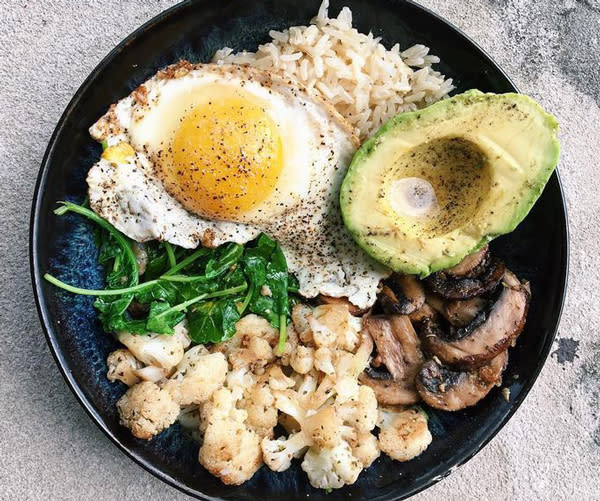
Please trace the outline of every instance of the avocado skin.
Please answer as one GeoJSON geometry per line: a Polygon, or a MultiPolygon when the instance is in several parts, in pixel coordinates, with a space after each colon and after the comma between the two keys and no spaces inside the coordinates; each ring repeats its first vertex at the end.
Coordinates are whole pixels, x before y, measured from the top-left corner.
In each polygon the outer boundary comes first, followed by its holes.
{"type": "MultiPolygon", "coordinates": [[[[340,203],[343,220],[347,228],[360,247],[376,260],[398,273],[418,275],[423,278],[434,272],[452,267],[458,263],[467,255],[477,251],[489,242],[500,235],[512,232],[526,216],[541,194],[558,162],[560,151],[559,142],[557,138],[558,122],[554,116],[544,111],[538,103],[528,96],[516,93],[494,94],[473,89],[431,105],[425,109],[399,114],[392,118],[377,131],[354,155],[341,187],[340,196],[340,203]],[[482,103],[494,106],[500,103],[504,105],[511,103],[519,109],[526,109],[540,121],[537,131],[546,136],[544,141],[540,142],[544,150],[540,152],[539,161],[534,178],[527,181],[519,192],[512,194],[518,199],[513,210],[508,210],[501,214],[502,222],[493,232],[482,231],[474,242],[472,237],[463,242],[460,238],[448,253],[435,246],[437,237],[428,238],[419,253],[420,257],[405,255],[401,259],[387,246],[379,245],[376,237],[366,236],[363,225],[367,223],[375,207],[368,205],[372,200],[357,202],[363,204],[359,217],[353,216],[353,205],[357,205],[356,196],[352,196],[357,187],[359,176],[382,142],[395,131],[418,128],[423,120],[434,119],[438,115],[442,121],[451,121],[461,116],[471,108],[482,103]]],[[[461,138],[461,132],[445,125],[444,130],[450,135],[461,138]]],[[[406,243],[411,237],[404,237],[398,244],[406,243]]],[[[490,161],[493,170],[495,161],[490,161]]]]}

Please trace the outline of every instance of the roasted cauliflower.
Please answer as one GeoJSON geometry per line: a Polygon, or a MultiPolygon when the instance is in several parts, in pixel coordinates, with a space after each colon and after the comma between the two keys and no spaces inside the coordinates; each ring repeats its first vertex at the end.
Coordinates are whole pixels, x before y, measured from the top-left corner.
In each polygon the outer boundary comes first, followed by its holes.
{"type": "Polygon", "coordinates": [[[202,407],[202,419],[207,422],[203,443],[199,451],[199,461],[209,472],[221,479],[223,483],[228,484],[239,485],[251,478],[262,464],[262,454],[259,435],[247,426],[247,411],[236,408],[236,402],[230,390],[226,388],[221,388],[214,393],[210,401],[202,407]]]}
{"type": "Polygon", "coordinates": [[[190,344],[190,339],[183,321],[175,326],[175,333],[172,335],[149,334],[145,335],[136,335],[125,332],[119,332],[117,335],[119,341],[126,346],[136,359],[147,365],[151,365],[170,370],[176,366],[182,359],[184,355],[184,351],[190,344]]]}
{"type": "Polygon", "coordinates": [[[337,445],[331,448],[324,448],[310,447],[306,453],[302,462],[301,467],[307,474],[311,485],[316,488],[327,489],[333,489],[340,488],[347,484],[351,484],[355,482],[363,468],[362,464],[352,453],[350,445],[344,441],[340,441],[337,445]]]}
{"type": "Polygon", "coordinates": [[[361,331],[362,319],[351,316],[347,304],[335,303],[312,308],[303,304],[294,306],[283,351],[277,349],[279,333],[263,318],[250,313],[237,322],[237,332],[230,340],[216,344],[209,348],[199,345],[185,351],[190,341],[184,326],[180,325],[174,336],[152,335],[145,337],[121,333],[119,337],[130,350],[118,350],[109,357],[109,375],[133,385],[118,403],[122,423],[140,438],[151,438],[179,418],[181,424],[201,444],[198,455],[199,461],[207,470],[227,484],[239,485],[251,478],[264,462],[271,470],[280,472],[290,468],[293,458],[298,458],[312,485],[317,488],[334,489],[355,482],[362,469],[370,466],[382,450],[395,459],[405,461],[421,453],[431,441],[425,414],[417,410],[383,409],[379,410],[374,390],[358,381],[359,376],[369,364],[374,342],[366,331],[361,331]],[[281,423],[288,435],[273,439],[275,427],[281,423]],[[378,438],[372,432],[378,424],[381,430],[378,438]]]}
{"type": "Polygon", "coordinates": [[[428,421],[427,416],[424,411],[418,408],[400,409],[390,408],[380,408],[378,425],[380,428],[379,439],[379,445],[381,450],[393,459],[400,461],[408,461],[419,455],[428,447],[432,440],[432,436],[428,428],[428,421]]]}
{"type": "Polygon", "coordinates": [[[129,428],[137,438],[150,439],[174,423],[179,415],[180,407],[172,398],[168,392],[152,382],[141,382],[129,388],[127,392],[118,400],[117,405],[121,424],[129,428]]]}
{"type": "Polygon", "coordinates": [[[137,370],[142,368],[143,364],[137,360],[129,350],[125,349],[117,349],[109,354],[107,358],[107,364],[108,368],[107,377],[110,381],[115,381],[119,380],[129,386],[131,386],[139,382],[140,378],[136,373],[137,370]]]}
{"type": "Polygon", "coordinates": [[[278,422],[278,412],[275,406],[275,399],[270,388],[268,381],[262,381],[255,384],[245,392],[244,396],[239,402],[238,407],[244,409],[247,413],[247,424],[261,437],[272,437],[274,428],[278,422]]]}
{"type": "Polygon", "coordinates": [[[338,385],[333,376],[326,376],[318,383],[319,374],[309,374],[297,379],[295,389],[274,390],[276,408],[288,418],[283,421],[290,433],[287,438],[281,437],[275,440],[264,438],[261,443],[265,464],[275,471],[283,471],[290,467],[292,459],[304,456],[301,466],[307,474],[312,485],[318,488],[338,488],[355,481],[362,469],[370,465],[379,455],[376,437],[370,433],[377,421],[377,402],[371,389],[360,385],[355,378],[346,375],[338,385]]]}
{"type": "Polygon", "coordinates": [[[181,405],[201,404],[210,398],[213,392],[222,387],[227,376],[228,368],[227,362],[223,353],[210,353],[203,345],[197,345],[186,352],[182,360],[176,367],[176,371],[170,379],[165,383],[164,387],[171,395],[174,400],[181,405]]]}
{"type": "Polygon", "coordinates": [[[267,320],[254,314],[250,314],[245,316],[236,323],[236,333],[230,340],[216,344],[210,351],[219,351],[224,353],[234,370],[247,366],[254,370],[265,365],[274,359],[273,349],[277,343],[279,334],[277,330],[270,325],[267,320]]]}

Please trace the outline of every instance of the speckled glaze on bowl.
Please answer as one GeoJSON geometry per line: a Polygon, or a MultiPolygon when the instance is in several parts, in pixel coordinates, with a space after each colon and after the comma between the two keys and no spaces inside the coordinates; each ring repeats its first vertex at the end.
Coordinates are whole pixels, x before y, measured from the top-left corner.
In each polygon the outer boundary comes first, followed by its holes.
{"type": "MultiPolygon", "coordinates": [[[[566,215],[558,174],[554,174],[534,209],[514,233],[494,241],[493,249],[518,275],[532,282],[533,298],[526,328],[512,352],[504,383],[510,390],[510,402],[505,401],[498,387],[476,407],[452,414],[428,409],[434,441],[424,454],[409,463],[396,463],[383,455],[352,485],[329,495],[311,488],[297,464],[285,473],[275,474],[262,467],[247,484],[237,487],[225,486],[201,468],[197,461],[198,446],[175,425],[150,442],[136,439],[119,424],[115,404],[126,387],[107,381],[105,357],[118,344],[101,329],[92,306],[93,298],[77,296],[53,288],[40,277],[47,271],[70,283],[93,288],[102,287],[102,270],[97,264],[93,227],[75,215],[57,217],[51,212],[58,200],[82,201],[86,193],[85,175],[100,153],[101,147],[89,138],[87,129],[111,104],[127,94],[162,67],[181,58],[205,62],[222,46],[251,50],[268,39],[268,30],[306,23],[316,14],[320,1],[274,0],[256,1],[234,0],[226,2],[188,1],[167,10],[129,36],[103,60],[82,85],[60,119],[44,157],[36,187],[32,211],[30,247],[32,279],[41,321],[51,350],[69,386],[94,421],[119,448],[151,473],[185,492],[202,499],[275,500],[336,499],[347,496],[357,500],[388,500],[405,498],[441,479],[480,450],[510,418],[533,384],[549,352],[559,320],[566,286],[568,243],[566,215]]],[[[472,88],[495,92],[515,91],[515,87],[495,63],[462,33],[431,12],[409,1],[371,0],[332,1],[331,12],[336,13],[345,4],[353,9],[355,25],[363,32],[373,31],[389,47],[398,41],[404,48],[416,43],[427,44],[443,60],[438,69],[455,80],[459,92],[472,88]]]]}

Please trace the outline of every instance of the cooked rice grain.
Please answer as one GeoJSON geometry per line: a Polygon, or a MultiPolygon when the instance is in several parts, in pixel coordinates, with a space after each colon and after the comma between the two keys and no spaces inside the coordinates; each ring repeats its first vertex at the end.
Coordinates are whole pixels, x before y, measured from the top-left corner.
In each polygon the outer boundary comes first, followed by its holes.
{"type": "Polygon", "coordinates": [[[429,48],[423,45],[415,45],[401,52],[398,43],[388,51],[372,33],[364,35],[352,27],[352,14],[350,8],[344,7],[336,18],[328,18],[329,0],[324,0],[311,25],[292,27],[283,31],[270,31],[271,42],[261,45],[256,52],[243,51],[234,54],[232,49],[226,47],[214,53],[213,62],[243,64],[275,72],[285,77],[294,79],[310,89],[314,89],[335,106],[354,128],[362,140],[366,139],[391,117],[399,113],[419,109],[447,96],[453,88],[452,79],[447,79],[439,72],[432,69],[432,64],[439,63],[439,58],[429,54],[429,48]]]}

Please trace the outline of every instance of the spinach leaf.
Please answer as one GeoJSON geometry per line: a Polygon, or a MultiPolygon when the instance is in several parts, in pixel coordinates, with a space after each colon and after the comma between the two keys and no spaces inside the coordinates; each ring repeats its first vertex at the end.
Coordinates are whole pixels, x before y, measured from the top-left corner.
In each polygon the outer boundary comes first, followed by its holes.
{"type": "Polygon", "coordinates": [[[168,267],[168,258],[163,243],[159,242],[150,242],[145,244],[145,248],[148,258],[144,275],[144,279],[149,280],[156,279],[166,271],[168,267]]]}
{"type": "Polygon", "coordinates": [[[129,281],[128,286],[132,286],[138,284],[139,278],[136,258],[131,247],[131,240],[126,237],[110,224],[88,208],[69,202],[61,202],[62,205],[53,212],[57,215],[62,215],[70,211],[81,215],[89,219],[99,225],[102,229],[106,230],[121,248],[122,252],[122,265],[129,273],[129,281]]]}
{"type": "Polygon", "coordinates": [[[246,282],[246,278],[241,265],[237,264],[222,278],[221,282],[221,286],[226,287],[230,287],[237,286],[246,282]]]}
{"type": "Polygon", "coordinates": [[[125,331],[142,334],[150,332],[172,335],[174,326],[187,316],[191,338],[197,343],[218,342],[230,338],[235,332],[235,324],[247,310],[264,317],[275,327],[280,329],[279,347],[283,348],[291,305],[297,301],[298,282],[288,271],[286,260],[280,247],[274,240],[264,234],[244,246],[234,243],[227,243],[215,249],[204,248],[188,250],[165,243],[150,242],[143,245],[149,258],[141,284],[132,245],[137,245],[89,209],[68,202],[54,212],[59,215],[69,211],[78,213],[97,223],[99,228],[99,262],[106,268],[106,288],[101,290],[85,289],[66,284],[46,273],[45,278],[56,286],[73,293],[97,296],[95,304],[105,331],[125,331]],[[133,318],[127,310],[134,299],[141,304],[150,306],[144,318],[133,318]]]}
{"type": "Polygon", "coordinates": [[[218,277],[222,275],[232,268],[239,260],[243,254],[244,248],[242,245],[234,243],[229,243],[219,247],[215,250],[214,257],[211,258],[206,265],[205,274],[206,280],[210,280],[218,277]]]}
{"type": "Polygon", "coordinates": [[[288,271],[286,259],[280,247],[277,243],[271,255],[271,260],[267,263],[267,272],[266,283],[270,290],[273,298],[277,306],[277,310],[279,314],[289,316],[288,287],[288,271]]]}
{"type": "Polygon", "coordinates": [[[230,298],[213,301],[209,301],[196,305],[187,315],[189,335],[193,342],[198,343],[215,343],[229,339],[235,334],[236,330],[235,325],[240,318],[235,300],[230,298]]]}
{"type": "Polygon", "coordinates": [[[107,230],[103,230],[99,232],[99,240],[100,244],[98,256],[98,262],[103,265],[107,264],[112,260],[122,255],[123,249],[111,234],[107,230]]]}
{"type": "Polygon", "coordinates": [[[249,306],[251,312],[260,314],[256,305],[257,300],[262,297],[260,294],[262,286],[266,284],[266,262],[264,258],[259,255],[254,255],[250,252],[244,259],[243,266],[243,270],[250,284],[248,293],[242,304],[241,312],[245,311],[249,306]]]}
{"type": "MultiPolygon", "coordinates": [[[[146,326],[150,332],[159,332],[165,334],[172,334],[174,325],[178,323],[186,316],[184,312],[188,311],[189,307],[207,299],[211,299],[230,296],[236,297],[241,293],[247,289],[247,283],[238,286],[202,294],[173,306],[165,302],[156,302],[152,303],[146,326]]],[[[236,302],[233,302],[234,307],[236,302]]]]}
{"type": "Polygon", "coordinates": [[[202,267],[203,257],[209,255],[213,252],[211,249],[201,248],[189,253],[184,252],[177,257],[181,260],[176,265],[172,267],[163,274],[166,276],[170,276],[175,274],[182,270],[190,269],[191,274],[196,274],[199,270],[203,269],[202,267]]]}
{"type": "Polygon", "coordinates": [[[280,328],[280,315],[276,308],[276,304],[273,297],[259,295],[251,301],[248,307],[249,311],[263,317],[268,320],[270,324],[276,328],[280,328]]]}
{"type": "Polygon", "coordinates": [[[102,296],[98,297],[94,303],[95,308],[99,310],[99,320],[101,321],[103,328],[106,332],[126,331],[136,334],[144,334],[148,332],[146,326],[146,320],[131,319],[127,313],[127,309],[131,301],[131,295],[125,295],[117,299],[108,301],[102,296]]]}
{"type": "MultiPolygon", "coordinates": [[[[172,283],[163,281],[159,281],[153,286],[145,289],[135,294],[135,297],[138,302],[144,304],[149,304],[155,301],[165,301],[171,303],[175,303],[179,301],[181,297],[180,292],[176,285],[172,283]]],[[[189,299],[188,297],[181,300],[189,299]]]]}
{"type": "Polygon", "coordinates": [[[186,316],[184,312],[172,307],[168,302],[162,301],[154,301],[151,304],[146,324],[147,332],[152,332],[162,334],[173,334],[175,325],[182,321],[186,316]]]}
{"type": "Polygon", "coordinates": [[[244,311],[246,307],[253,313],[263,316],[275,327],[280,329],[279,349],[283,349],[284,342],[285,344],[287,320],[290,314],[290,309],[288,293],[288,280],[289,276],[286,259],[280,247],[273,239],[262,233],[257,240],[255,247],[247,247],[242,259],[244,270],[250,284],[248,294],[240,310],[244,311]]]}

